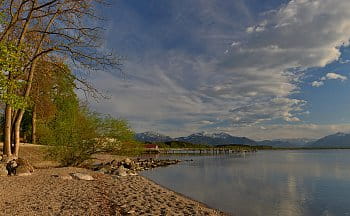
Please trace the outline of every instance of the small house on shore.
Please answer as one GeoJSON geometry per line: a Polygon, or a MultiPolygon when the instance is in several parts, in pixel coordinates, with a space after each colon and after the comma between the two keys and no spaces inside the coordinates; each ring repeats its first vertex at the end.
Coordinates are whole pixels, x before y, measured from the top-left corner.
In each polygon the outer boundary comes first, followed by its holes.
{"type": "Polygon", "coordinates": [[[146,144],[145,147],[146,150],[159,150],[159,146],[155,144],[146,144]]]}

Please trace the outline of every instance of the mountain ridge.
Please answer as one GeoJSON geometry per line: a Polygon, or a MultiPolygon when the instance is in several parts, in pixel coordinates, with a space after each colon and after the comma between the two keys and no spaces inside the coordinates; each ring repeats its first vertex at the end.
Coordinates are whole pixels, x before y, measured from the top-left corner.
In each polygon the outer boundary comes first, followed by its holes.
{"type": "Polygon", "coordinates": [[[310,143],[309,144],[310,147],[321,148],[333,147],[336,148],[346,147],[350,147],[350,135],[349,133],[337,132],[339,133],[332,134],[321,138],[314,142],[310,143]]]}
{"type": "Polygon", "coordinates": [[[258,141],[245,137],[235,136],[224,132],[218,133],[214,133],[202,132],[190,134],[189,136],[185,136],[174,138],[155,132],[145,132],[141,133],[137,133],[135,136],[136,139],[143,142],[165,142],[174,141],[187,142],[195,144],[203,144],[215,146],[220,145],[230,145],[234,144],[245,145],[260,145],[276,147],[283,148],[306,148],[310,147],[317,148],[329,148],[350,147],[350,134],[340,132],[333,134],[328,135],[323,137],[319,139],[297,138],[291,139],[278,139],[258,141]]]}

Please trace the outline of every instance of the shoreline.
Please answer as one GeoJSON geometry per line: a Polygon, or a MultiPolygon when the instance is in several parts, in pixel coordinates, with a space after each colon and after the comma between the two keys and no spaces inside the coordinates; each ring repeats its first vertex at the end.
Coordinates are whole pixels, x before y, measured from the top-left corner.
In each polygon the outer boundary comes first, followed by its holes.
{"type": "Polygon", "coordinates": [[[216,215],[230,215],[221,211],[209,207],[205,204],[192,199],[184,195],[166,188],[143,176],[137,176],[115,177],[108,175],[81,168],[67,167],[62,168],[37,169],[32,175],[28,176],[0,177],[0,190],[2,194],[0,201],[0,215],[109,215],[216,215]],[[93,176],[95,180],[91,181],[78,180],[74,179],[70,180],[54,176],[68,176],[72,173],[78,172],[93,176]]]}
{"type": "MultiPolygon", "coordinates": [[[[231,216],[232,214],[224,212],[220,210],[213,207],[211,207],[205,203],[194,199],[188,196],[181,193],[175,191],[156,182],[144,176],[139,174],[139,175],[147,181],[148,181],[158,186],[175,194],[179,196],[197,203],[206,208],[211,209],[218,212],[220,215],[227,216],[231,216]]],[[[146,171],[145,171],[143,172],[148,172],[146,171]]]]}

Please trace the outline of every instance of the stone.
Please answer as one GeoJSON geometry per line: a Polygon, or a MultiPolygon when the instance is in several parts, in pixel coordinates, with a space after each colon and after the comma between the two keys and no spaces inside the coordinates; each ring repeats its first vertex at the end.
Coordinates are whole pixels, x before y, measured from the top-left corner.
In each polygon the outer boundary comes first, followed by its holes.
{"type": "Polygon", "coordinates": [[[110,173],[110,170],[105,167],[100,168],[102,169],[97,170],[97,172],[101,173],[106,174],[110,173]]]}
{"type": "Polygon", "coordinates": [[[138,174],[136,172],[132,171],[128,173],[130,176],[137,176],[138,174]]]}
{"type": "Polygon", "coordinates": [[[95,171],[96,171],[102,168],[103,167],[103,163],[97,162],[95,162],[89,165],[90,170],[91,169],[95,171]]]}
{"type": "Polygon", "coordinates": [[[124,159],[124,163],[127,164],[131,164],[132,162],[133,161],[129,158],[125,158],[127,159],[124,159]]]}
{"type": "Polygon", "coordinates": [[[6,170],[7,168],[8,173],[10,176],[15,175],[16,175],[16,170],[18,166],[18,165],[15,159],[8,161],[6,165],[6,170]]]}
{"type": "Polygon", "coordinates": [[[91,181],[95,179],[90,175],[81,173],[72,173],[71,176],[76,179],[81,180],[91,181]]]}
{"type": "Polygon", "coordinates": [[[72,176],[67,175],[66,175],[59,176],[60,179],[65,180],[72,180],[73,179],[72,176]]]}
{"type": "Polygon", "coordinates": [[[116,171],[115,169],[115,174],[122,177],[128,176],[127,175],[126,169],[122,166],[120,166],[116,171]]]}
{"type": "Polygon", "coordinates": [[[31,173],[29,169],[26,168],[28,167],[23,166],[19,166],[16,170],[16,175],[19,176],[27,176],[31,175],[31,173]]]}
{"type": "Polygon", "coordinates": [[[7,176],[8,174],[8,172],[5,165],[6,164],[0,163],[0,176],[7,176]]]}
{"type": "Polygon", "coordinates": [[[121,164],[121,162],[116,160],[112,160],[114,161],[110,162],[110,165],[113,167],[119,167],[121,164]]]}
{"type": "Polygon", "coordinates": [[[18,165],[18,167],[23,167],[29,171],[30,173],[34,172],[34,168],[29,162],[29,161],[23,158],[18,158],[16,161],[18,165]]]}

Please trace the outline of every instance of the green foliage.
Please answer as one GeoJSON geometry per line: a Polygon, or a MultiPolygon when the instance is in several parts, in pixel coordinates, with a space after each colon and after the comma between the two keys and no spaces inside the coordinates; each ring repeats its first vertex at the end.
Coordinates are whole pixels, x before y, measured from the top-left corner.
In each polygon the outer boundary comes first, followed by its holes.
{"type": "Polygon", "coordinates": [[[74,83],[70,76],[62,76],[58,85],[55,89],[55,94],[53,94],[53,100],[57,109],[54,117],[49,120],[38,120],[37,131],[38,143],[52,146],[49,148],[49,156],[59,161],[63,166],[72,165],[77,165],[87,159],[93,154],[97,152],[109,152],[119,154],[131,154],[136,152],[140,149],[138,144],[134,139],[134,133],[130,128],[126,121],[115,119],[109,116],[99,114],[90,112],[85,106],[80,106],[79,101],[74,91],[74,83]]]}
{"type": "Polygon", "coordinates": [[[51,144],[54,144],[53,148],[49,148],[51,151],[51,156],[60,161],[64,165],[76,165],[80,163],[89,158],[92,153],[94,153],[95,142],[94,139],[96,136],[96,132],[95,125],[92,118],[87,114],[83,112],[77,112],[73,119],[68,116],[60,114],[50,125],[52,131],[51,136],[54,137],[48,140],[51,140],[51,144]]]}
{"type": "Polygon", "coordinates": [[[10,42],[4,42],[0,44],[0,91],[1,89],[0,98],[1,102],[6,104],[10,104],[13,108],[17,109],[26,107],[27,103],[23,97],[19,95],[19,94],[23,87],[26,83],[23,79],[23,69],[25,60],[25,56],[23,51],[14,44],[10,42]]]}
{"type": "MultiPolygon", "coordinates": [[[[6,24],[5,20],[6,16],[4,13],[0,13],[0,26],[2,24],[6,24]]],[[[2,1],[0,1],[0,4],[2,4],[2,1]]]]}
{"type": "Polygon", "coordinates": [[[94,116],[97,127],[97,131],[96,131],[98,135],[97,140],[97,148],[102,151],[106,151],[115,153],[120,154],[125,154],[130,153],[133,151],[137,151],[138,143],[134,139],[134,132],[130,128],[127,122],[119,119],[115,119],[110,116],[106,115],[102,115],[95,113],[94,116]]]}
{"type": "Polygon", "coordinates": [[[62,108],[53,121],[48,124],[41,122],[38,126],[38,131],[39,143],[50,145],[53,145],[49,149],[49,155],[60,162],[63,166],[72,165],[77,165],[90,157],[93,153],[102,152],[107,152],[119,154],[131,154],[136,152],[140,149],[138,143],[134,139],[134,134],[130,129],[125,121],[112,118],[108,116],[100,117],[100,115],[94,113],[90,113],[86,107],[71,107],[68,102],[68,106],[62,108]]]}
{"type": "Polygon", "coordinates": [[[72,90],[70,95],[64,94],[56,97],[54,100],[58,108],[58,110],[53,119],[48,122],[43,121],[39,121],[37,130],[38,142],[42,144],[50,145],[49,152],[49,156],[59,161],[64,165],[76,165],[87,159],[93,153],[94,145],[93,140],[96,136],[94,119],[84,110],[80,108],[78,99],[72,90]]]}

